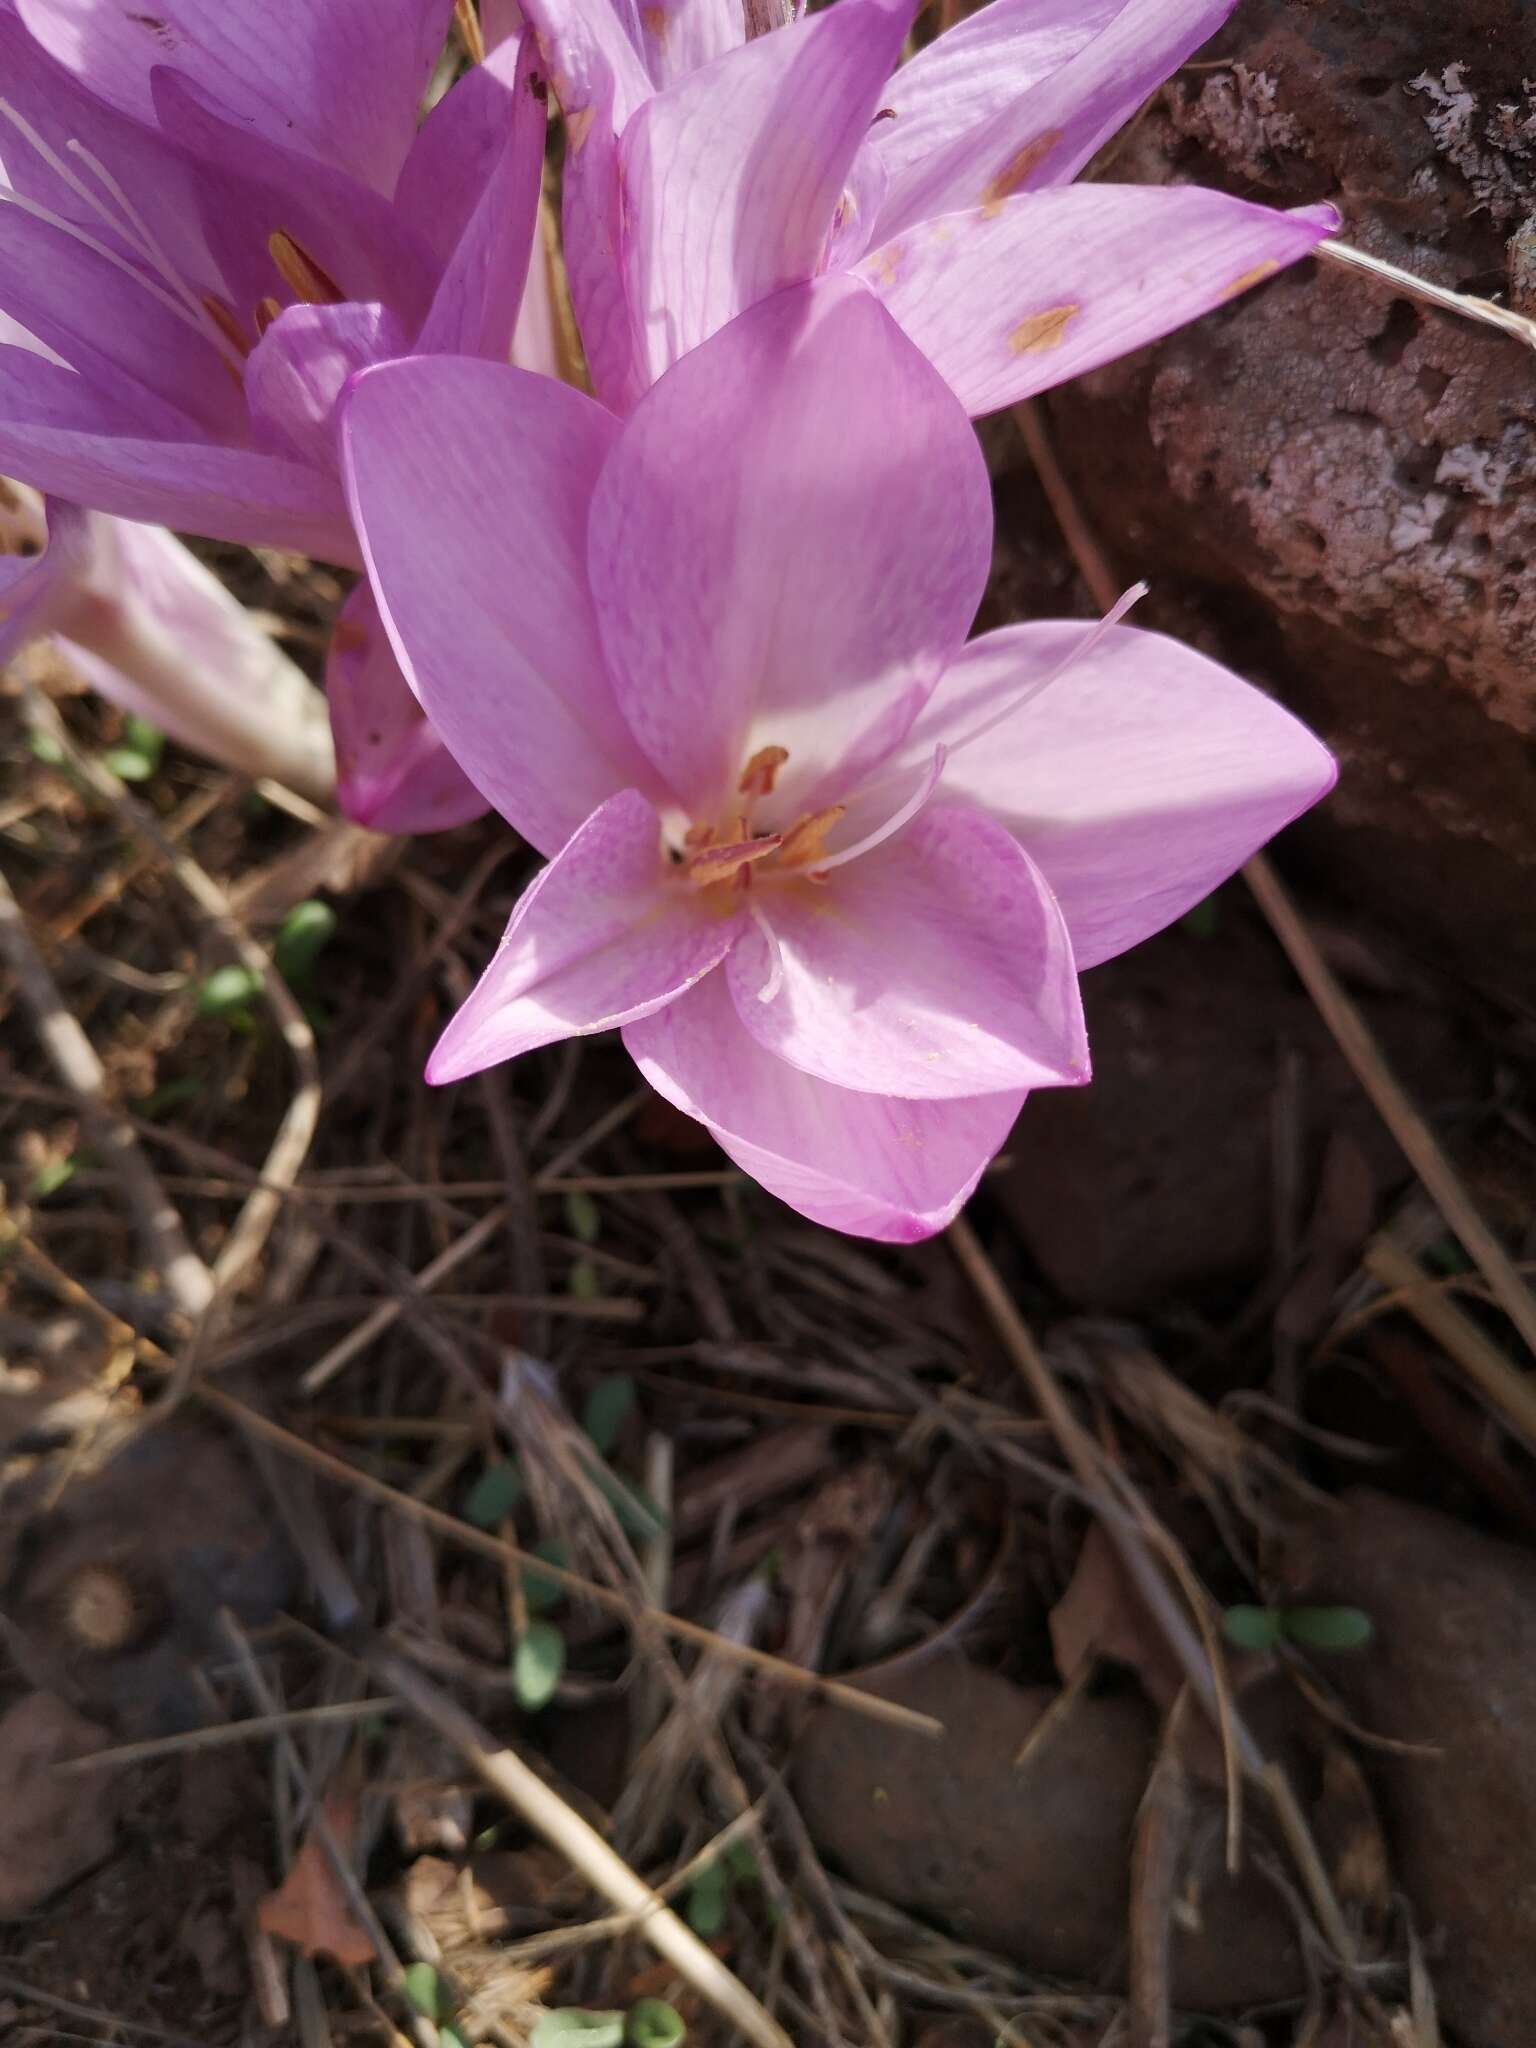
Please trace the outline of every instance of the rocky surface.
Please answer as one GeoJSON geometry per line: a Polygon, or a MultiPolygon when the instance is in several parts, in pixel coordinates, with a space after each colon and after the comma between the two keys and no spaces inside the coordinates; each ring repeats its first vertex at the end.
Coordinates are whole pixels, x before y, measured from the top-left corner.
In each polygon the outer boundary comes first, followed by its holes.
{"type": "Polygon", "coordinates": [[[1367,1652],[1328,1659],[1328,1677],[1361,1727],[1401,1742],[1434,1746],[1435,1755],[1372,1752],[1365,1759],[1376,1781],[1396,1879],[1413,1907],[1444,2017],[1467,2048],[1511,2048],[1530,2039],[1536,1999],[1536,1778],[1536,1556],[1433,1512],[1364,1489],[1347,1494],[1340,1513],[1291,1540],[1283,1563],[1286,1588],[1304,1599],[1354,1603],[1371,1614],[1376,1634],[1367,1652]]]}
{"type": "MultiPolygon", "coordinates": [[[[1133,1828],[1155,1748],[1155,1717],[1139,1695],[1079,1693],[1068,1701],[1049,1687],[1022,1687],[949,1653],[861,1683],[944,1720],[945,1736],[936,1740],[837,1711],[819,1711],[801,1740],[794,1764],[794,1791],[821,1853],[867,1890],[943,1922],[960,1938],[1011,1955],[1028,1968],[1110,1986],[1123,1984],[1133,1828]]],[[[1197,1810],[1172,1959],[1174,1995],[1182,2006],[1218,2010],[1300,1995],[1306,1976],[1292,1924],[1276,1894],[1252,1867],[1235,1881],[1223,1872],[1220,1795],[1211,1794],[1197,1810]]]]}
{"type": "MultiPolygon", "coordinates": [[[[1154,582],[1146,618],[1221,654],[1309,717],[1342,755],[1341,790],[1300,828],[1292,843],[1335,891],[1396,927],[1423,954],[1528,1003],[1536,976],[1536,438],[1536,362],[1518,342],[1412,303],[1351,272],[1312,262],[1163,344],[1052,395],[1048,411],[1059,455],[1118,571],[1154,582]]],[[[1205,182],[1273,203],[1336,202],[1348,240],[1441,283],[1536,304],[1536,102],[1523,82],[1536,72],[1536,19],[1526,0],[1244,0],[1228,28],[1166,90],[1099,172],[1117,180],[1205,182]]]]}

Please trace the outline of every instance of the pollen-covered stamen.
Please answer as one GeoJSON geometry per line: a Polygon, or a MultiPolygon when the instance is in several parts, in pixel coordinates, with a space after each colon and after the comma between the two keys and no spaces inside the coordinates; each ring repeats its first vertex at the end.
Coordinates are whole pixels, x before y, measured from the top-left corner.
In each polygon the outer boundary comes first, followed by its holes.
{"type": "Polygon", "coordinates": [[[948,751],[952,754],[984,737],[1009,720],[1091,654],[1105,636],[1149,590],[1146,582],[1138,582],[1123,593],[1110,610],[1051,670],[1008,697],[1006,701],[969,731],[949,743],[948,751]]]}
{"type": "Polygon", "coordinates": [[[268,236],[268,250],[274,264],[283,280],[301,302],[313,304],[341,304],[345,297],[343,291],[308,252],[283,230],[275,230],[268,236]]]}
{"type": "Polygon", "coordinates": [[[782,866],[818,867],[825,858],[825,841],[828,833],[845,814],[846,805],[837,804],[820,811],[803,815],[784,836],[779,856],[782,866]]]}
{"type": "Polygon", "coordinates": [[[696,886],[702,887],[749,876],[752,865],[775,854],[783,843],[781,835],[773,834],[758,838],[739,840],[730,844],[704,847],[692,855],[686,865],[687,879],[696,886]]]}
{"type": "Polygon", "coordinates": [[[771,745],[758,749],[749,760],[738,783],[738,793],[749,798],[766,797],[773,792],[778,771],[789,760],[788,750],[781,746],[771,745]]]}
{"type": "Polygon", "coordinates": [[[262,336],[280,315],[283,309],[280,301],[272,296],[265,296],[257,302],[253,312],[253,320],[258,336],[262,336]]]}

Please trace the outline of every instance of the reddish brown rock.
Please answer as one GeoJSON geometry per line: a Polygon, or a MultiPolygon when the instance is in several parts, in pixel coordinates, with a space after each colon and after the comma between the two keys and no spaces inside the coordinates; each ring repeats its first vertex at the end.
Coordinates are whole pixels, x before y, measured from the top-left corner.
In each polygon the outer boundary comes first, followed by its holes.
{"type": "MultiPolygon", "coordinates": [[[[1041,1726],[1061,1696],[1047,1687],[1024,1688],[954,1655],[940,1655],[863,1684],[942,1719],[946,1735],[939,1741],[833,1710],[819,1711],[803,1736],[794,1763],[794,1790],[819,1851],[862,1887],[952,1928],[960,1938],[1014,1957],[1030,1969],[1111,1985],[1123,1983],[1133,1826],[1152,1760],[1155,1732],[1153,1714],[1137,1696],[1079,1693],[1041,1726]]],[[[1299,1995],[1306,1979],[1292,1923],[1273,1890],[1252,1870],[1234,1882],[1222,1870],[1222,1808],[1215,1796],[1199,1804],[1192,1828],[1189,1897],[1198,1900],[1198,1927],[1174,1932],[1173,1977],[1176,1998],[1183,2006],[1217,2010],[1299,1995]]]]}
{"type": "Polygon", "coordinates": [[[107,1747],[108,1734],[54,1695],[33,1692],[0,1717],[0,1922],[22,1918],[53,1893],[102,1861],[112,1848],[118,1784],[110,1771],[64,1774],[56,1767],[107,1747]]]}
{"type": "MultiPolygon", "coordinates": [[[[1161,345],[1056,393],[1048,403],[1058,452],[1121,576],[1148,575],[1157,595],[1145,618],[1191,637],[1267,685],[1315,723],[1342,755],[1342,787],[1295,835],[1317,872],[1421,948],[1518,997],[1536,978],[1536,377],[1529,349],[1329,265],[1308,264],[1161,345]]],[[[1244,0],[1228,29],[1164,93],[1104,173],[1138,181],[1199,181],[1279,204],[1335,199],[1350,240],[1431,279],[1483,294],[1533,290],[1529,219],[1536,214],[1536,126],[1524,80],[1536,73],[1536,26],[1527,0],[1244,0]]]]}
{"type": "Polygon", "coordinates": [[[1438,1756],[1370,1754],[1397,1879],[1412,1903],[1443,2013],[1469,2048],[1514,2048],[1530,2039],[1536,2004],[1536,1762],[1536,1556],[1433,1512],[1362,1489],[1346,1496],[1339,1514],[1293,1538],[1283,1563],[1287,1588],[1304,1599],[1357,1604],[1372,1616],[1376,1633],[1366,1652],[1328,1658],[1328,1676],[1361,1726],[1400,1741],[1435,1746],[1438,1756]]]}

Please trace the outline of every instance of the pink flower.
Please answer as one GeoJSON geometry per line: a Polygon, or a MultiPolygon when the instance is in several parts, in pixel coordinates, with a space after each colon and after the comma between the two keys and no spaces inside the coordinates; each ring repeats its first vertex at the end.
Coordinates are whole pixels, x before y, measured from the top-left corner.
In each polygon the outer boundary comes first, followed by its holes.
{"type": "Polygon", "coordinates": [[[1174,919],[1332,783],[1331,758],[1286,712],[1209,661],[1152,634],[1067,622],[1012,627],[964,644],[989,569],[991,518],[986,470],[963,408],[862,282],[836,277],[770,297],[677,363],[622,422],[569,388],[492,364],[419,359],[365,372],[343,410],[342,445],[352,507],[383,617],[414,689],[447,745],[512,824],[551,859],[516,907],[500,949],[433,1053],[428,1078],[447,1082],[553,1040],[618,1026],[644,1075],[765,1185],[812,1219],[879,1238],[914,1239],[941,1227],[965,1200],[1031,1087],[1081,1084],[1090,1070],[1076,974],[1174,919]]]}
{"type": "Polygon", "coordinates": [[[772,20],[781,0],[525,0],[568,125],[564,239],[572,293],[598,396],[622,411],[680,355],[769,292],[828,271],[850,270],[868,282],[974,415],[1013,403],[1152,341],[1308,253],[1338,222],[1326,205],[1282,213],[1201,188],[1070,184],[1101,146],[1225,19],[1234,0],[993,0],[896,69],[913,0],[849,0],[744,41],[748,10],[772,20]]]}
{"type": "MultiPolygon", "coordinates": [[[[544,89],[530,51],[512,40],[459,80],[419,126],[418,110],[448,23],[450,0],[156,0],[138,11],[114,0],[0,0],[0,467],[63,500],[233,541],[291,547],[346,564],[357,560],[334,455],[333,412],[343,382],[359,366],[411,351],[474,354],[505,361],[517,327],[538,200],[546,127],[544,89]]],[[[389,830],[424,830],[485,808],[425,728],[360,597],[333,660],[340,801],[357,819],[389,830]]]]}

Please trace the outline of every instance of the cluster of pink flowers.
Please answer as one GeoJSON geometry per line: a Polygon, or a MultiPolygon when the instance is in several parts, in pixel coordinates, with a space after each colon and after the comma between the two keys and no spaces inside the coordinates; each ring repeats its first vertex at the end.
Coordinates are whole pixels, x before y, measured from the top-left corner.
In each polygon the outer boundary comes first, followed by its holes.
{"type": "MultiPolygon", "coordinates": [[[[953,1218],[1033,1088],[1088,1080],[1078,974],[1178,918],[1332,782],[1328,753],[1279,706],[1200,654],[1119,622],[1031,622],[967,640],[989,570],[993,517],[972,421],[1155,339],[1306,254],[1336,223],[1327,207],[1279,213],[1217,192],[1072,180],[1227,14],[1232,0],[993,0],[905,61],[914,0],[842,0],[811,16],[743,0],[482,0],[485,53],[417,120],[448,26],[451,0],[0,1],[0,469],[48,495],[45,551],[0,562],[0,646],[42,626],[79,639],[103,559],[136,561],[102,515],[290,548],[367,570],[338,620],[326,679],[342,806],[385,830],[429,830],[495,807],[547,860],[428,1067],[443,1082],[566,1036],[618,1027],[642,1074],[762,1183],[812,1219],[882,1239],[919,1238],[953,1218]],[[562,259],[592,395],[563,345],[540,201],[547,122],[564,120],[562,259]]],[[[136,646],[113,641],[96,663],[100,686],[134,702],[136,646]]],[[[186,574],[158,573],[160,641],[186,574]]]]}

